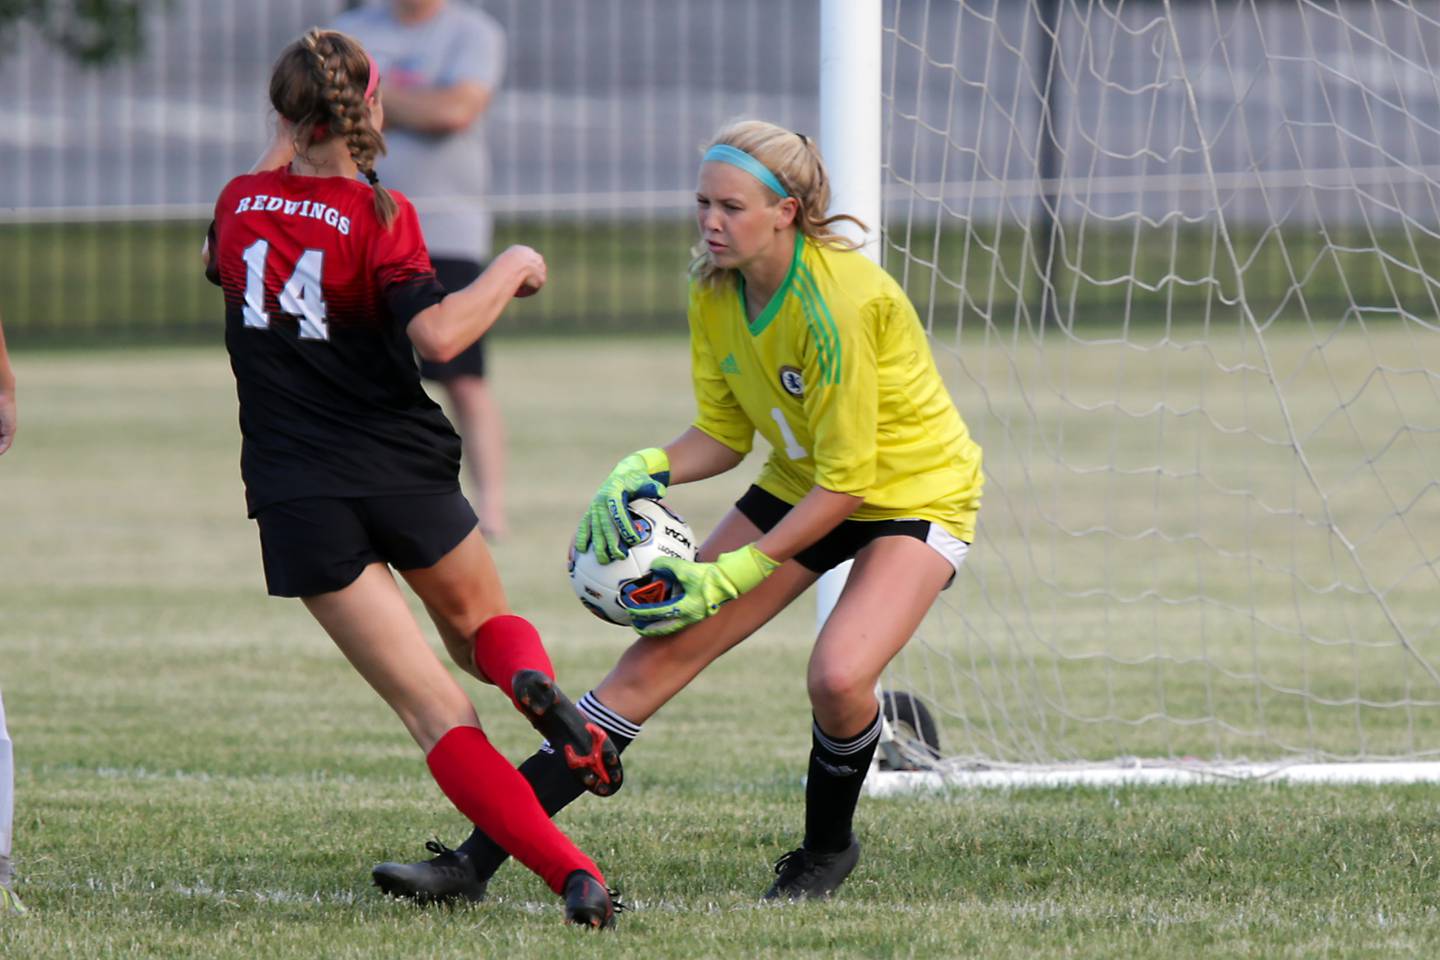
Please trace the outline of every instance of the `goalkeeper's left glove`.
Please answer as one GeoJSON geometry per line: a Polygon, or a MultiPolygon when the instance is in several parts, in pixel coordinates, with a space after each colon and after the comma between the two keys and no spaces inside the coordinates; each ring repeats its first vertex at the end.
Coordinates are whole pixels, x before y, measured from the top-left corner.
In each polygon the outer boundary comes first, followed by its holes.
{"type": "Polygon", "coordinates": [[[670,601],[651,604],[626,604],[632,611],[632,623],[641,635],[654,637],[675,633],[715,613],[719,607],[756,587],[780,565],[751,544],[719,556],[713,563],[700,563],[665,556],[653,562],[651,570],[671,582],[678,592],[670,601]]]}
{"type": "Polygon", "coordinates": [[[577,553],[586,551],[594,544],[596,559],[604,565],[626,557],[630,546],[640,543],[641,537],[630,518],[628,504],[632,497],[659,499],[664,497],[670,477],[669,461],[664,449],[650,448],[628,455],[619,462],[595,495],[581,518],[574,541],[577,553]]]}

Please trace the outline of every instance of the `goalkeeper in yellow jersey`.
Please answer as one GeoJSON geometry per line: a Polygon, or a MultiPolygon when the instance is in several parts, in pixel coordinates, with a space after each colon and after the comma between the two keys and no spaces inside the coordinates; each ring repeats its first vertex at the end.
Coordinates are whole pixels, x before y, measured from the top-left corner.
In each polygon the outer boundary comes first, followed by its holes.
{"type": "MultiPolygon", "coordinates": [[[[815,642],[806,676],[813,717],[803,845],[780,858],[766,899],[828,897],[856,866],[860,847],[852,831],[853,814],[880,735],[880,710],[874,690],[882,670],[906,643],[941,590],[951,583],[972,541],[982,483],[981,454],[943,385],[915,310],[897,283],[831,228],[846,216],[826,216],[830,189],[819,151],[810,139],[768,123],[747,120],[724,129],[703,156],[696,195],[701,242],[690,285],[689,320],[697,414],[692,427],[667,445],[622,458],[580,520],[576,550],[593,547],[602,562],[620,557],[638,538],[624,505],[632,495],[662,496],[667,487],[715,476],[739,465],[759,432],[772,449],[758,477],[701,547],[698,562],[664,559],[653,566],[675,585],[676,600],[632,607],[641,636],[579,705],[623,750],[653,714],[706,667],[806,591],[821,574],[851,557],[855,562],[839,600],[815,642]]],[[[444,870],[462,864],[483,884],[504,855],[478,830],[445,863],[381,864],[389,890],[403,877],[421,898],[445,894],[444,870]]],[[[581,793],[558,756],[541,751],[520,767],[551,814],[581,793]]]]}

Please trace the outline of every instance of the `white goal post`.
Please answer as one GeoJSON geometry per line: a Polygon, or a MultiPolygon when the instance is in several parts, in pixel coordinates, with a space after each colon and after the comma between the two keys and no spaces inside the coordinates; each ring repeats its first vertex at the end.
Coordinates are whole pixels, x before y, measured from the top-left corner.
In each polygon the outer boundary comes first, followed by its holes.
{"type": "MultiPolygon", "coordinates": [[[[916,301],[943,376],[985,454],[986,485],[976,544],[962,573],[881,683],[910,712],[887,738],[886,765],[918,768],[871,778],[879,792],[919,785],[1226,781],[1261,778],[1342,782],[1440,780],[1440,3],[1215,0],[1083,4],[1066,0],[821,0],[821,145],[832,173],[835,209],[884,227],[871,249],[916,301]]],[[[827,576],[818,591],[822,623],[842,581],[827,576]]]]}

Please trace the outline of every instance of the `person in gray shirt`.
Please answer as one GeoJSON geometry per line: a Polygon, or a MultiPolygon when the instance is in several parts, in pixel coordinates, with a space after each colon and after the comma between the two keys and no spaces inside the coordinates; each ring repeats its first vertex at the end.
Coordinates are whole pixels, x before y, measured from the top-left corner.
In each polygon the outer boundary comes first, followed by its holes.
{"type": "MultiPolygon", "coordinates": [[[[491,251],[493,224],[486,202],[490,165],[483,118],[504,73],[506,48],[503,28],[484,11],[460,0],[385,0],[345,12],[334,23],[335,28],[358,39],[376,61],[383,79],[388,153],[376,168],[382,182],[403,192],[415,204],[437,277],[446,290],[461,289],[479,275],[491,251]]],[[[491,540],[506,533],[504,502],[504,426],[486,376],[483,338],[449,363],[421,362],[422,374],[446,385],[475,491],[475,507],[482,534],[491,540]]]]}

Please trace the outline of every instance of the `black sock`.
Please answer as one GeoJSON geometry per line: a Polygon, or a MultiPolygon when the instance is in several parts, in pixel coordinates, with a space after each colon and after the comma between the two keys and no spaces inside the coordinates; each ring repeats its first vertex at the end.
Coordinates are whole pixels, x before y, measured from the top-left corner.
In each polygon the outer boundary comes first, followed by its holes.
{"type": "Polygon", "coordinates": [[[881,719],[878,707],[874,720],[861,732],[850,738],[841,740],[830,737],[823,732],[816,721],[812,726],[812,742],[806,790],[805,848],[817,852],[837,852],[848,847],[852,833],[853,817],[862,787],[876,750],[881,729],[881,719]]]}
{"type": "MultiPolygon", "coordinates": [[[[545,744],[518,767],[520,773],[530,782],[543,809],[551,818],[586,791],[560,754],[545,744]]],[[[622,753],[640,732],[641,728],[608,709],[595,698],[592,690],[579,699],[576,706],[591,720],[604,729],[618,751],[622,753]]],[[[477,827],[458,849],[470,857],[479,878],[485,881],[496,872],[509,856],[501,847],[477,827]]]]}

